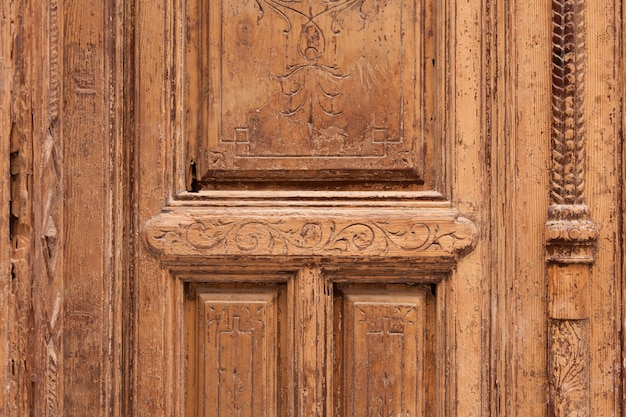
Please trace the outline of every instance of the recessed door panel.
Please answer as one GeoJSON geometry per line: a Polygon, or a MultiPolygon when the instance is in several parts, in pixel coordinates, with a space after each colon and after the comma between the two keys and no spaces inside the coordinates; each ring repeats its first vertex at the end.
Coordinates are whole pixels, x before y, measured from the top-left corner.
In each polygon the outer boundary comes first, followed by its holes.
{"type": "Polygon", "coordinates": [[[433,336],[436,323],[434,316],[434,297],[428,288],[411,286],[367,285],[336,289],[334,331],[336,342],[335,389],[336,395],[335,404],[340,415],[353,417],[360,416],[424,416],[433,412],[431,395],[434,391],[434,364],[437,360],[432,356],[434,343],[433,336]]]}
{"type": "Polygon", "coordinates": [[[282,415],[287,408],[283,397],[287,388],[284,383],[286,358],[280,351],[280,337],[285,335],[286,325],[286,311],[281,310],[280,303],[285,301],[284,286],[236,286],[213,285],[209,286],[188,286],[187,291],[185,326],[186,330],[187,384],[187,413],[194,416],[219,417],[234,416],[249,417],[282,415]]]}
{"type": "Polygon", "coordinates": [[[408,181],[417,184],[423,182],[424,159],[423,147],[432,135],[424,127],[427,110],[423,59],[425,52],[425,31],[427,14],[419,0],[339,0],[335,1],[227,0],[210,1],[190,0],[186,7],[185,68],[185,133],[190,159],[197,163],[199,183],[205,188],[221,187],[241,181],[247,184],[273,180],[289,183],[318,182],[408,181]]]}

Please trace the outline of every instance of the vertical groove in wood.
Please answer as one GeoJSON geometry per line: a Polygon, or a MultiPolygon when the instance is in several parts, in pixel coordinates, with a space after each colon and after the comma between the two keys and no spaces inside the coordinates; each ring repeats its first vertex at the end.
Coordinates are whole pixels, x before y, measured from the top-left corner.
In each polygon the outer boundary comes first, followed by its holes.
{"type": "Polygon", "coordinates": [[[121,222],[122,231],[121,242],[123,248],[120,261],[123,269],[122,278],[122,323],[121,328],[123,340],[121,366],[122,377],[120,382],[123,394],[120,416],[134,416],[135,371],[136,321],[136,281],[138,243],[136,237],[139,221],[137,178],[138,159],[135,151],[137,140],[135,125],[135,109],[136,91],[135,76],[137,69],[135,63],[136,56],[135,41],[135,1],[123,1],[121,7],[123,11],[122,16],[123,37],[121,41],[122,52],[120,59],[122,63],[122,76],[118,81],[122,82],[122,97],[124,104],[122,111],[122,136],[123,142],[120,150],[122,161],[120,172],[122,184],[122,198],[125,202],[121,222]]]}
{"type": "Polygon", "coordinates": [[[126,102],[124,68],[126,60],[125,38],[126,26],[125,1],[109,0],[107,4],[107,24],[108,32],[106,49],[109,53],[106,67],[109,87],[108,106],[110,169],[109,180],[111,184],[109,198],[110,205],[108,230],[110,234],[108,242],[109,248],[108,262],[109,266],[109,278],[105,289],[108,299],[108,321],[105,326],[107,345],[107,379],[105,385],[104,401],[107,406],[107,417],[122,417],[127,415],[123,409],[126,391],[124,381],[126,373],[124,368],[125,328],[124,318],[129,310],[125,304],[128,259],[127,254],[129,250],[126,232],[129,222],[125,216],[128,211],[129,203],[127,188],[128,162],[126,158],[125,145],[129,137],[123,129],[125,128],[126,102]]]}
{"type": "Polygon", "coordinates": [[[585,203],[585,143],[586,135],[585,102],[586,41],[585,0],[552,0],[552,119],[551,138],[552,160],[550,203],[546,228],[548,272],[548,305],[549,329],[548,345],[549,417],[573,416],[582,417],[590,415],[590,386],[589,353],[590,346],[589,313],[589,294],[590,264],[594,261],[593,248],[599,231],[590,219],[589,209],[585,203]]]}
{"type": "Polygon", "coordinates": [[[617,51],[616,55],[617,67],[616,76],[618,85],[616,89],[619,95],[618,104],[621,108],[621,116],[616,125],[620,166],[618,174],[619,178],[618,183],[621,194],[619,212],[620,227],[618,237],[619,259],[621,263],[621,276],[618,284],[621,293],[619,298],[621,318],[619,322],[619,345],[621,349],[621,353],[618,357],[620,372],[618,385],[621,392],[617,400],[617,413],[621,416],[626,416],[626,371],[623,364],[626,363],[626,324],[625,320],[626,316],[626,200],[626,145],[624,135],[626,131],[626,7],[626,0],[616,0],[616,13],[619,24],[616,34],[617,44],[617,51]]]}

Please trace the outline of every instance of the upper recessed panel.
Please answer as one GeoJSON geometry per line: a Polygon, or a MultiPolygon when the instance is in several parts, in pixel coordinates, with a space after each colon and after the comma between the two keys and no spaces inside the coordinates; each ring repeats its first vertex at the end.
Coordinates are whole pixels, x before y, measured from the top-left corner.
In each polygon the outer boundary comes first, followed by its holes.
{"type": "Polygon", "coordinates": [[[186,133],[191,158],[196,160],[200,169],[198,176],[205,184],[233,181],[412,181],[421,182],[424,104],[422,98],[422,16],[419,3],[414,0],[192,0],[187,11],[185,83],[186,133]]]}

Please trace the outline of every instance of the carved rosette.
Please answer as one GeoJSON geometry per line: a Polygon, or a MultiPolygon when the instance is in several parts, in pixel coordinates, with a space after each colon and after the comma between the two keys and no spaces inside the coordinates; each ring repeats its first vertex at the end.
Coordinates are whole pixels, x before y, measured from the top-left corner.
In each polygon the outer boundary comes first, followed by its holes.
{"type": "Polygon", "coordinates": [[[333,210],[315,209],[278,211],[270,217],[252,209],[226,212],[203,209],[187,209],[163,213],[146,224],[143,235],[146,245],[165,260],[187,258],[203,258],[233,256],[271,256],[304,257],[332,256],[336,258],[387,257],[397,258],[454,260],[459,254],[473,247],[477,232],[472,222],[459,216],[457,212],[449,209],[437,210],[410,209],[403,211],[382,208],[378,210],[333,210]]]}
{"type": "Polygon", "coordinates": [[[552,82],[551,179],[550,204],[546,226],[546,257],[548,264],[548,348],[549,416],[567,416],[590,417],[589,326],[589,295],[590,265],[594,260],[594,247],[599,231],[590,218],[590,211],[584,200],[585,170],[585,145],[586,133],[584,107],[584,91],[586,56],[585,0],[552,0],[552,82]]]}

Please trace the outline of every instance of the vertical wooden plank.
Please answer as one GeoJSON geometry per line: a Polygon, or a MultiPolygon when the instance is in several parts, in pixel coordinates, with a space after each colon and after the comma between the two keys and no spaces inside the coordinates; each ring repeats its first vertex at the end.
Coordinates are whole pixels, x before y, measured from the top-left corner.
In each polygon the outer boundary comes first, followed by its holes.
{"type": "Polygon", "coordinates": [[[332,329],[332,300],[332,290],[323,275],[320,268],[304,267],[299,272],[296,278],[295,333],[296,376],[297,416],[320,417],[331,413],[332,403],[327,397],[332,386],[328,378],[329,370],[326,363],[328,348],[328,336],[332,329]]]}
{"type": "Polygon", "coordinates": [[[486,56],[486,39],[485,1],[475,2],[450,2],[447,18],[444,23],[449,31],[448,49],[445,53],[449,60],[449,91],[445,98],[448,107],[446,132],[453,151],[447,163],[452,191],[451,199],[463,215],[473,221],[479,229],[478,244],[472,252],[460,260],[456,270],[443,285],[441,290],[447,292],[449,306],[446,310],[448,327],[447,342],[451,350],[447,365],[453,369],[452,376],[446,383],[448,408],[447,415],[488,415],[489,348],[487,332],[475,330],[488,328],[489,312],[488,283],[482,278],[488,273],[491,248],[487,241],[490,220],[488,199],[490,186],[486,168],[489,160],[485,151],[489,147],[486,131],[486,96],[484,87],[491,62],[486,56]]]}
{"type": "Polygon", "coordinates": [[[510,180],[513,173],[514,145],[508,139],[512,129],[511,120],[513,97],[511,61],[513,56],[514,34],[513,16],[509,0],[491,2],[490,19],[493,36],[490,47],[491,55],[495,60],[490,73],[492,77],[489,96],[491,121],[489,125],[491,138],[491,149],[492,219],[491,224],[493,259],[491,296],[492,304],[491,362],[493,366],[493,374],[491,384],[492,416],[512,415],[511,395],[516,391],[513,387],[512,346],[512,339],[508,326],[508,320],[511,315],[510,306],[511,283],[515,269],[512,261],[515,257],[513,239],[506,238],[512,231],[507,232],[513,217],[513,206],[515,195],[515,187],[510,180]]]}
{"type": "Polygon", "coordinates": [[[131,268],[131,284],[133,312],[131,333],[134,340],[131,362],[140,365],[132,374],[132,416],[168,416],[176,414],[174,402],[181,394],[179,388],[173,384],[173,362],[172,339],[176,324],[169,321],[174,318],[171,312],[173,277],[162,268],[157,261],[140,243],[139,234],[141,225],[161,211],[169,196],[168,183],[171,177],[172,142],[170,119],[171,103],[170,89],[173,73],[171,66],[173,37],[171,37],[172,9],[178,2],[166,0],[152,2],[137,0],[132,2],[133,36],[133,94],[135,102],[132,111],[134,133],[131,164],[132,183],[131,198],[133,222],[132,244],[136,262],[131,268]]]}
{"type": "Polygon", "coordinates": [[[112,87],[111,63],[115,34],[110,28],[114,3],[87,0],[61,3],[58,11],[64,22],[61,34],[63,55],[63,100],[61,130],[63,139],[65,223],[64,232],[64,316],[63,349],[66,353],[63,366],[64,415],[110,416],[111,362],[111,288],[113,276],[111,267],[112,251],[111,241],[112,231],[111,213],[112,183],[112,137],[116,129],[115,121],[109,119],[114,91],[112,87]]]}
{"type": "Polygon", "coordinates": [[[622,290],[623,275],[618,266],[623,263],[624,249],[620,242],[620,218],[624,208],[620,203],[624,177],[621,177],[620,166],[623,162],[623,126],[619,125],[624,113],[624,78],[619,75],[620,66],[624,63],[623,47],[624,33],[621,29],[621,14],[625,3],[620,0],[587,1],[586,13],[587,25],[587,64],[585,109],[587,120],[587,165],[585,196],[591,211],[591,215],[599,230],[597,248],[589,282],[590,306],[590,391],[591,405],[590,416],[624,415],[623,405],[619,391],[623,388],[618,369],[625,370],[619,355],[624,346],[621,326],[624,316],[619,295],[622,290]]]}
{"type": "Polygon", "coordinates": [[[10,137],[12,124],[11,97],[13,83],[12,36],[11,23],[13,19],[11,0],[3,0],[0,4],[0,74],[4,74],[0,79],[0,114],[4,116],[0,117],[0,155],[4,155],[0,160],[0,212],[0,365],[0,413],[9,415],[11,406],[10,401],[10,383],[9,326],[11,270],[10,201],[11,180],[10,165],[10,137]]]}
{"type": "Polygon", "coordinates": [[[32,200],[33,231],[32,284],[33,290],[38,296],[32,307],[34,320],[33,339],[34,361],[32,365],[35,374],[42,377],[34,379],[35,399],[32,412],[46,416],[54,416],[63,413],[63,356],[62,336],[63,332],[64,250],[63,176],[64,172],[61,103],[63,60],[61,41],[62,15],[58,0],[51,0],[39,3],[34,15],[40,17],[34,34],[40,38],[35,58],[31,62],[36,70],[36,90],[34,104],[33,166],[32,170],[33,180],[32,200]]]}
{"type": "Polygon", "coordinates": [[[508,63],[510,80],[507,84],[511,109],[507,119],[510,124],[510,134],[505,136],[510,158],[504,176],[512,181],[509,187],[500,190],[511,207],[510,215],[505,222],[505,228],[498,238],[506,240],[511,249],[503,279],[508,290],[506,298],[506,332],[510,339],[509,364],[510,386],[506,415],[515,416],[546,416],[545,404],[547,387],[546,370],[546,293],[543,238],[546,210],[548,182],[545,168],[549,166],[550,104],[550,3],[543,1],[522,2],[509,2],[511,48],[504,58],[508,63]]]}
{"type": "Polygon", "coordinates": [[[9,362],[11,378],[9,382],[9,412],[18,415],[29,415],[34,397],[34,388],[31,382],[33,361],[32,334],[29,330],[34,327],[31,311],[32,279],[31,267],[32,249],[32,175],[33,153],[32,146],[34,125],[32,95],[36,93],[32,75],[33,69],[31,63],[38,37],[34,34],[35,14],[32,8],[24,1],[10,2],[11,34],[10,39],[14,72],[11,80],[10,143],[10,189],[11,195],[10,216],[11,252],[10,267],[11,275],[8,325],[9,323],[9,362]]]}

